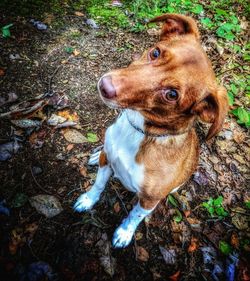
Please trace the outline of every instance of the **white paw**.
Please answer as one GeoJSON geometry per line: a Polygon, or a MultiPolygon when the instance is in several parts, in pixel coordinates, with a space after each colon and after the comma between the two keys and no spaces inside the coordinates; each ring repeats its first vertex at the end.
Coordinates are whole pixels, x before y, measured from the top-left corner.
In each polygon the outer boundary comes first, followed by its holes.
{"type": "Polygon", "coordinates": [[[101,153],[101,151],[98,151],[92,154],[91,155],[88,162],[88,165],[95,166],[93,165],[98,165],[99,161],[99,157],[101,153]]]}
{"type": "Polygon", "coordinates": [[[129,245],[133,237],[133,235],[135,231],[135,229],[131,226],[130,225],[125,228],[124,229],[122,225],[117,228],[113,236],[113,238],[112,243],[115,248],[123,248],[129,245]]]}
{"type": "Polygon", "coordinates": [[[78,198],[75,204],[74,205],[74,210],[78,212],[83,212],[91,209],[98,199],[95,200],[91,199],[88,195],[88,193],[89,192],[85,193],[78,197],[78,198]]]}

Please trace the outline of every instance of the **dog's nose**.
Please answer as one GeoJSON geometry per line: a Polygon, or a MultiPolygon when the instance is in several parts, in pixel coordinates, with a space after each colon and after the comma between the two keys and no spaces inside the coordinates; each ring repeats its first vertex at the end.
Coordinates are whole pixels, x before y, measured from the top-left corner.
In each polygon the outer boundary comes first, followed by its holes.
{"type": "Polygon", "coordinates": [[[108,98],[106,99],[111,99],[115,97],[116,95],[116,91],[112,83],[112,79],[111,76],[106,76],[102,77],[99,83],[99,89],[103,97],[108,98]]]}

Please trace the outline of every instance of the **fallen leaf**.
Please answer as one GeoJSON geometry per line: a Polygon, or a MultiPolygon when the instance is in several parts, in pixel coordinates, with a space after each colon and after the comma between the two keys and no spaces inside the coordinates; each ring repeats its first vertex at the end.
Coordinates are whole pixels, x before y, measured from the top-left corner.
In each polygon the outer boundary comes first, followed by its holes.
{"type": "Polygon", "coordinates": [[[116,262],[115,258],[111,255],[111,244],[108,239],[108,237],[106,233],[103,233],[100,240],[96,243],[96,245],[99,249],[99,256],[100,262],[104,269],[106,273],[108,273],[112,278],[115,272],[116,262]]]}
{"type": "Polygon", "coordinates": [[[87,132],[87,138],[88,142],[89,142],[93,143],[98,141],[98,138],[96,134],[94,133],[89,132],[88,134],[87,132]]]}
{"type": "Polygon", "coordinates": [[[24,245],[26,238],[24,237],[23,230],[22,228],[17,228],[13,230],[12,229],[9,245],[9,250],[12,255],[16,254],[18,248],[24,245]]]}
{"type": "Polygon", "coordinates": [[[63,209],[59,201],[56,197],[50,195],[44,194],[43,195],[39,195],[31,197],[29,200],[30,203],[32,207],[33,207],[40,213],[44,215],[48,218],[51,218],[57,215],[63,211],[63,209]]]}
{"type": "Polygon", "coordinates": [[[175,281],[179,280],[180,272],[181,271],[177,271],[176,273],[170,276],[169,277],[170,280],[175,281]]]}
{"type": "Polygon", "coordinates": [[[5,75],[5,71],[1,68],[0,69],[0,76],[4,76],[5,75]]]}
{"type": "Polygon", "coordinates": [[[119,202],[116,202],[114,205],[114,211],[117,213],[119,213],[121,208],[119,202]]]}
{"type": "Polygon", "coordinates": [[[26,119],[22,119],[20,120],[11,120],[11,123],[18,127],[26,129],[29,128],[40,127],[42,123],[41,121],[37,120],[26,119]]]}
{"type": "Polygon", "coordinates": [[[81,176],[86,177],[87,177],[88,172],[87,174],[87,168],[85,167],[81,167],[79,171],[80,171],[81,176]]]}
{"type": "Polygon", "coordinates": [[[163,247],[159,246],[160,251],[163,257],[166,264],[175,264],[176,262],[176,253],[174,249],[170,249],[168,250],[163,247]]]}
{"type": "Polygon", "coordinates": [[[191,242],[188,248],[188,252],[190,253],[196,251],[198,247],[198,239],[194,237],[192,237],[191,240],[191,242]]]}
{"type": "Polygon", "coordinates": [[[78,121],[79,119],[78,115],[74,110],[73,112],[68,109],[64,110],[57,112],[57,115],[62,117],[66,119],[66,120],[73,121],[78,121]]]}
{"type": "Polygon", "coordinates": [[[239,239],[237,234],[236,233],[232,233],[231,238],[231,244],[233,247],[238,249],[239,247],[239,239]]]}
{"type": "Polygon", "coordinates": [[[12,93],[8,93],[7,96],[8,97],[0,97],[0,106],[6,105],[6,104],[15,102],[18,98],[18,97],[15,93],[11,92],[12,93]]]}
{"type": "Polygon", "coordinates": [[[81,52],[78,50],[74,50],[73,53],[74,56],[78,56],[81,52]]]}
{"type": "Polygon", "coordinates": [[[232,252],[232,248],[231,247],[228,243],[224,241],[220,241],[219,244],[219,248],[222,253],[226,255],[228,255],[232,252]]]}
{"type": "Polygon", "coordinates": [[[40,131],[36,131],[31,134],[29,138],[29,142],[32,148],[33,148],[37,149],[42,147],[44,143],[46,135],[47,135],[47,131],[45,130],[38,130],[40,131]]]}
{"type": "Polygon", "coordinates": [[[18,152],[18,151],[22,146],[16,140],[14,141],[9,142],[1,144],[0,145],[0,161],[5,161],[10,159],[14,154],[18,152]]]}
{"type": "Polygon", "coordinates": [[[143,237],[143,233],[139,232],[136,232],[135,236],[135,240],[138,241],[142,239],[143,237]]]}
{"type": "Polygon", "coordinates": [[[67,130],[63,133],[63,134],[66,140],[71,143],[83,143],[88,141],[80,132],[75,129],[69,129],[67,130]]]}
{"type": "Polygon", "coordinates": [[[81,17],[86,16],[81,12],[77,11],[76,10],[75,15],[81,17]]]}
{"type": "Polygon", "coordinates": [[[145,262],[148,261],[149,257],[149,254],[146,249],[140,246],[138,246],[137,248],[136,246],[137,256],[138,260],[145,262]]]}
{"type": "Polygon", "coordinates": [[[22,193],[16,193],[15,197],[14,198],[11,203],[11,206],[14,208],[18,208],[23,206],[28,200],[28,196],[26,194],[22,193]]]}
{"type": "Polygon", "coordinates": [[[55,126],[64,122],[67,120],[66,118],[55,114],[52,114],[50,118],[47,120],[47,124],[51,126],[55,126]]]}
{"type": "Polygon", "coordinates": [[[68,145],[67,145],[66,149],[67,151],[71,151],[74,147],[74,144],[70,144],[68,145]]]}
{"type": "Polygon", "coordinates": [[[232,216],[232,223],[234,226],[240,230],[243,230],[248,229],[249,225],[249,217],[246,216],[242,214],[237,213],[232,216]]]}

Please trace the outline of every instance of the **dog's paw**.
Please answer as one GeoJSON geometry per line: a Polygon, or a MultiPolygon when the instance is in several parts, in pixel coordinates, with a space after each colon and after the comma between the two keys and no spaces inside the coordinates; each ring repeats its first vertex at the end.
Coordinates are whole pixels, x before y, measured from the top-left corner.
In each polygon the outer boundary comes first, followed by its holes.
{"type": "Polygon", "coordinates": [[[122,248],[127,247],[130,243],[133,237],[134,231],[135,231],[134,228],[129,226],[125,228],[121,225],[116,230],[113,236],[113,238],[112,243],[115,248],[122,248]]]}
{"type": "Polygon", "coordinates": [[[80,212],[82,212],[90,210],[96,202],[98,200],[95,200],[91,199],[88,195],[88,193],[85,193],[78,197],[78,198],[76,202],[73,207],[75,211],[80,212]]]}
{"type": "Polygon", "coordinates": [[[98,165],[99,161],[99,156],[100,158],[101,151],[98,151],[90,155],[89,162],[88,160],[88,165],[93,166],[98,165]]]}

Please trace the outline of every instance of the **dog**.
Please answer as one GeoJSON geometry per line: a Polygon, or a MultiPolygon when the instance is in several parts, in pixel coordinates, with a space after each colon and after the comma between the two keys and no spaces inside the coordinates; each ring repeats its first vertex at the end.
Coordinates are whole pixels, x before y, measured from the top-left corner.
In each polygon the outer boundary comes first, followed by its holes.
{"type": "Polygon", "coordinates": [[[113,237],[113,246],[117,248],[126,247],[131,241],[137,227],[142,220],[153,211],[159,202],[171,192],[175,191],[188,180],[197,167],[199,155],[199,143],[194,126],[197,119],[211,124],[206,139],[210,139],[221,130],[228,108],[228,102],[226,89],[218,85],[210,62],[200,43],[200,36],[196,22],[190,17],[177,14],[165,14],[151,20],[150,22],[163,22],[159,41],[151,48],[143,53],[140,59],[133,61],[128,67],[111,71],[101,77],[97,85],[100,96],[104,103],[112,108],[123,109],[121,114],[115,122],[106,130],[104,146],[102,150],[93,154],[90,158],[89,165],[99,164],[96,180],[90,190],[78,197],[73,209],[79,212],[90,210],[98,200],[112,174],[129,190],[136,193],[138,197],[138,202],[132,209],[116,230],[113,237]]]}

